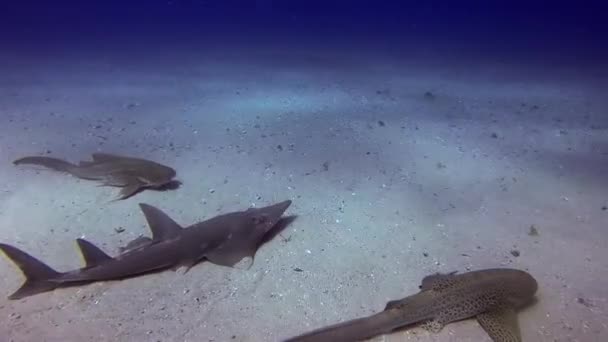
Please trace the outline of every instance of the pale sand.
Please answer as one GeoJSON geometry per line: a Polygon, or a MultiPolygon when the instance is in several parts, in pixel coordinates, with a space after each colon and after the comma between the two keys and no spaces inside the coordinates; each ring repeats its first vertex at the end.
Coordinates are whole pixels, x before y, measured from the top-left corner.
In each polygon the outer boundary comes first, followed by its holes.
{"type": "MultiPolygon", "coordinates": [[[[5,300],[23,281],[16,268],[4,259],[0,262],[0,336],[6,341],[275,341],[318,327],[381,310],[387,301],[414,293],[423,275],[495,267],[513,267],[528,270],[540,281],[539,302],[520,314],[520,325],[526,341],[599,341],[607,339],[608,257],[608,194],[608,107],[606,70],[515,66],[445,58],[427,59],[423,48],[418,54],[379,52],[357,48],[257,46],[244,47],[137,47],[71,53],[51,46],[3,55],[0,89],[0,240],[22,248],[61,271],[81,266],[74,239],[83,235],[111,254],[132,238],[149,233],[136,203],[155,204],[184,225],[221,213],[288,199],[295,201],[286,214],[299,216],[293,224],[258,251],[253,267],[246,272],[202,263],[185,275],[169,271],[128,280],[59,290],[18,301],[5,300]],[[12,166],[14,158],[46,152],[75,161],[88,158],[94,150],[147,157],[176,167],[183,187],[167,192],[146,191],[127,201],[108,203],[118,192],[64,175],[12,166]],[[539,236],[528,236],[531,224],[538,228],[539,236]]],[[[395,341],[489,341],[475,320],[448,325],[439,335],[415,329],[376,339],[395,341]]]]}

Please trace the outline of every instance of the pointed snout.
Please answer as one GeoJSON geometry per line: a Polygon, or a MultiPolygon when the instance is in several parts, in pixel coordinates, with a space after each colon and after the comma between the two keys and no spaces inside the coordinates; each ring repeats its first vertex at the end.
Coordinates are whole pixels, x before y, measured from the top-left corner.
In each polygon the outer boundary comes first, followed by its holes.
{"type": "Polygon", "coordinates": [[[270,228],[279,221],[281,217],[290,205],[291,205],[292,201],[287,199],[286,201],[280,202],[272,205],[257,209],[258,213],[260,213],[267,218],[270,225],[268,229],[270,228]]]}
{"type": "Polygon", "coordinates": [[[267,207],[268,211],[272,217],[278,219],[281,217],[291,204],[292,202],[291,200],[287,200],[267,207]]]}

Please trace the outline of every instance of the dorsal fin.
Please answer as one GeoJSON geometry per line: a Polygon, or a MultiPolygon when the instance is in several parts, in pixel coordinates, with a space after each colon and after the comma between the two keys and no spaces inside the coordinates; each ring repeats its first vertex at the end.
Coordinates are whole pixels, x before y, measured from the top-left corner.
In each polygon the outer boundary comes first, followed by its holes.
{"type": "Polygon", "coordinates": [[[112,260],[112,258],[92,243],[84,239],[78,238],[76,241],[80,250],[87,268],[88,267],[96,266],[105,262],[112,260]]]}
{"type": "Polygon", "coordinates": [[[436,291],[440,291],[452,285],[455,279],[456,271],[450,273],[444,274],[438,273],[424,277],[419,288],[423,291],[432,290],[436,291]]]}
{"type": "Polygon", "coordinates": [[[167,215],[159,209],[150,205],[141,202],[139,205],[145,216],[153,236],[154,241],[164,240],[173,238],[181,233],[182,227],[167,215]]]}

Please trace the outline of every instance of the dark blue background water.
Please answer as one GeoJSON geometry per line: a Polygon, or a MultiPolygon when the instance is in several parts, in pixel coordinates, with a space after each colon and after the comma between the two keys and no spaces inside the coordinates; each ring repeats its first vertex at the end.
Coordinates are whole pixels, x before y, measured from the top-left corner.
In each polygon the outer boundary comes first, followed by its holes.
{"type": "Polygon", "coordinates": [[[413,41],[424,41],[430,44],[457,46],[461,43],[469,49],[521,56],[540,59],[549,58],[580,62],[601,62],[607,55],[608,11],[602,1],[573,1],[566,3],[550,1],[535,2],[515,1],[326,1],[253,0],[249,1],[223,0],[109,1],[3,1],[0,10],[2,43],[28,44],[37,42],[58,43],[80,40],[104,42],[127,38],[151,41],[184,41],[200,39],[227,39],[247,41],[258,39],[285,41],[310,40],[314,41],[335,40],[358,42],[380,41],[395,46],[413,41]]]}

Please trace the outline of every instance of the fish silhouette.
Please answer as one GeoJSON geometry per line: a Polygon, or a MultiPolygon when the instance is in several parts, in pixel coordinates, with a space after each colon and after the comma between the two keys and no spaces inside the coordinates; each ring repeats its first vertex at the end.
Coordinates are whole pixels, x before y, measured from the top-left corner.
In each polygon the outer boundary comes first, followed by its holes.
{"type": "Polygon", "coordinates": [[[85,267],[65,272],[58,272],[34,257],[11,245],[0,243],[0,250],[19,267],[26,279],[23,285],[8,299],[18,299],[64,287],[75,286],[100,281],[124,279],[170,268],[176,269],[182,266],[186,267],[185,273],[192,267],[201,261],[206,260],[217,265],[236,267],[241,264],[247,268],[251,266],[255,254],[259,246],[269,232],[278,222],[292,202],[288,200],[273,205],[220,215],[184,228],[159,209],[147,204],[140,203],[140,207],[144,214],[152,232],[152,238],[138,237],[127,245],[117,257],[111,257],[89,241],[82,239],[76,240],[85,262],[85,267]]]}
{"type": "Polygon", "coordinates": [[[421,292],[402,299],[388,302],[384,311],[367,317],[352,320],[322,328],[287,340],[284,342],[335,342],[358,341],[389,333],[396,329],[421,323],[423,328],[433,332],[439,332],[446,324],[474,317],[494,342],[518,342],[522,340],[517,318],[516,310],[532,302],[538,287],[536,280],[526,272],[514,269],[486,269],[459,274],[436,274],[425,277],[420,286],[421,292]]]}
{"type": "Polygon", "coordinates": [[[171,183],[176,175],[176,171],[172,168],[149,160],[104,153],[92,153],[92,161],[82,161],[78,164],[74,164],[64,160],[56,158],[40,156],[30,156],[18,159],[13,162],[16,166],[26,164],[43,166],[53,170],[68,173],[81,179],[99,181],[105,186],[121,187],[120,195],[116,200],[122,200],[132,196],[144,189],[149,188],[160,189],[171,183]]]}

